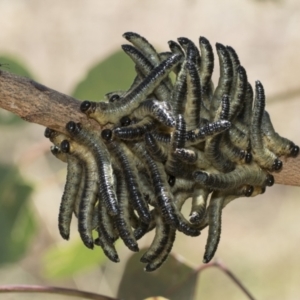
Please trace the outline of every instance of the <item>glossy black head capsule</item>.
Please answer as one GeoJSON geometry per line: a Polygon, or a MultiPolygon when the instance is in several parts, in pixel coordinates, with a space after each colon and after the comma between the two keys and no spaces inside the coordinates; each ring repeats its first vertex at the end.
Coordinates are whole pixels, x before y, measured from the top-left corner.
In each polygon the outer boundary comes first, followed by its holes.
{"type": "Polygon", "coordinates": [[[68,122],[66,125],[66,129],[69,133],[74,134],[78,133],[80,131],[82,127],[81,123],[76,123],[72,121],[68,122]]]}
{"type": "Polygon", "coordinates": [[[91,102],[87,100],[86,100],[82,102],[80,106],[80,111],[84,113],[88,111],[89,110],[91,106],[91,102]]]}
{"type": "Polygon", "coordinates": [[[268,173],[266,180],[266,186],[273,186],[274,182],[275,182],[274,177],[273,175],[269,174],[268,173]]]}
{"type": "Polygon", "coordinates": [[[112,138],[112,130],[110,129],[104,129],[103,131],[102,129],[101,135],[102,139],[106,141],[110,141],[112,138]]]}
{"type": "Polygon", "coordinates": [[[299,146],[292,144],[290,148],[290,156],[295,157],[297,157],[299,153],[299,146]]]}
{"type": "Polygon", "coordinates": [[[121,97],[117,94],[115,94],[109,98],[109,102],[112,103],[119,100],[120,98],[121,97]]]}
{"type": "Polygon", "coordinates": [[[131,124],[131,120],[128,116],[124,116],[120,119],[120,123],[122,127],[125,127],[131,124]]]}
{"type": "Polygon", "coordinates": [[[275,159],[273,164],[272,168],[274,171],[278,171],[282,169],[282,165],[283,165],[282,161],[278,159],[275,159]]]}
{"type": "Polygon", "coordinates": [[[246,197],[250,197],[252,194],[254,190],[254,187],[249,185],[248,187],[247,185],[243,191],[244,196],[246,197]]]}
{"type": "Polygon", "coordinates": [[[174,186],[176,181],[176,177],[171,175],[170,177],[169,175],[168,182],[171,187],[173,187],[174,186]]]}
{"type": "Polygon", "coordinates": [[[65,140],[64,139],[61,143],[60,147],[62,152],[65,153],[69,153],[70,149],[70,145],[69,141],[65,140]]]}
{"type": "Polygon", "coordinates": [[[45,130],[44,135],[46,138],[50,138],[54,131],[51,129],[47,127],[45,130]]]}
{"type": "Polygon", "coordinates": [[[56,146],[52,146],[54,147],[50,147],[52,148],[50,149],[52,154],[55,155],[57,155],[60,151],[60,149],[56,146]]]}

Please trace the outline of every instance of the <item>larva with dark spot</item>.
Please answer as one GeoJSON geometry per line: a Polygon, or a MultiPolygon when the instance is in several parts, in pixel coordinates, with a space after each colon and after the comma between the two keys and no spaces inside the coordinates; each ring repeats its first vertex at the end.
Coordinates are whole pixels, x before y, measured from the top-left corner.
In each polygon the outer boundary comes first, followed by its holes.
{"type": "Polygon", "coordinates": [[[179,114],[183,114],[185,109],[186,100],[187,94],[187,81],[186,83],[187,74],[185,64],[186,66],[186,61],[185,59],[180,70],[177,76],[174,86],[173,91],[170,102],[173,109],[173,112],[175,116],[179,114]]]}
{"type": "Polygon", "coordinates": [[[85,145],[93,155],[96,161],[97,166],[97,170],[99,178],[99,183],[98,190],[99,196],[105,204],[107,208],[109,214],[113,216],[118,214],[118,205],[116,195],[113,186],[114,185],[113,172],[110,157],[105,145],[101,139],[95,134],[93,135],[83,128],[81,124],[70,121],[66,126],[67,131],[68,131],[74,140],[85,145]]]}
{"type": "Polygon", "coordinates": [[[115,92],[110,92],[106,94],[105,93],[105,98],[110,102],[112,103],[116,101],[118,101],[127,93],[124,91],[113,91],[115,92]]]}
{"type": "Polygon", "coordinates": [[[209,96],[212,92],[212,86],[211,79],[214,67],[214,56],[212,47],[208,40],[204,37],[200,37],[199,39],[199,43],[201,54],[200,73],[199,71],[201,87],[204,95],[206,95],[203,100],[206,107],[208,110],[210,107],[209,96]]]}
{"type": "Polygon", "coordinates": [[[50,150],[51,152],[55,157],[63,162],[67,163],[67,155],[61,151],[61,150],[58,146],[54,145],[55,146],[51,146],[50,150]]]}
{"type": "Polygon", "coordinates": [[[199,69],[201,60],[200,54],[198,49],[194,43],[189,39],[184,37],[181,37],[177,39],[179,43],[185,51],[186,56],[186,60],[189,61],[193,62],[196,66],[198,70],[199,69]]]}
{"type": "Polygon", "coordinates": [[[148,40],[136,33],[132,32],[127,32],[123,34],[123,37],[130,42],[141,51],[142,54],[155,66],[157,66],[160,62],[160,58],[152,44],[150,44],[148,40]]]}
{"type": "Polygon", "coordinates": [[[230,109],[229,113],[228,120],[233,120],[239,113],[241,111],[244,104],[246,95],[248,81],[247,83],[247,74],[245,70],[242,66],[239,66],[236,71],[236,80],[233,82],[235,86],[232,88],[230,96],[231,99],[230,104],[230,109]]]}
{"type": "Polygon", "coordinates": [[[158,121],[160,124],[170,128],[174,128],[175,126],[175,118],[172,112],[172,108],[170,104],[166,102],[162,102],[154,99],[147,99],[131,114],[131,118],[143,119],[146,116],[150,116],[154,119],[158,121]]]}
{"type": "MultiPolygon", "coordinates": [[[[122,48],[125,53],[131,58],[136,65],[136,66],[143,76],[147,76],[153,69],[156,65],[151,64],[151,63],[139,50],[134,47],[130,45],[122,45],[122,48]]],[[[159,100],[163,101],[167,101],[170,96],[170,91],[166,85],[165,86],[164,81],[162,81],[162,83],[156,87],[154,91],[153,92],[159,100]]]]}
{"type": "Polygon", "coordinates": [[[125,181],[123,176],[120,173],[116,174],[117,178],[117,195],[119,202],[120,212],[115,218],[115,223],[118,230],[120,236],[124,243],[131,251],[138,252],[139,250],[138,245],[132,231],[130,220],[131,216],[129,207],[130,205],[128,194],[125,181]]]}
{"type": "Polygon", "coordinates": [[[166,243],[162,252],[154,259],[146,265],[144,269],[146,272],[150,272],[154,271],[160,267],[166,260],[171,251],[175,240],[176,234],[176,230],[172,228],[170,228],[170,233],[169,231],[168,239],[166,243]]]}
{"type": "Polygon", "coordinates": [[[233,73],[231,60],[227,50],[226,51],[226,47],[219,43],[216,44],[217,53],[219,58],[220,70],[220,75],[219,79],[218,84],[213,95],[210,113],[211,111],[212,116],[214,116],[216,110],[219,108],[221,100],[224,94],[225,95],[229,95],[231,90],[233,73]]]}
{"type": "Polygon", "coordinates": [[[154,130],[156,126],[156,121],[150,117],[145,117],[140,121],[136,123],[129,125],[125,127],[118,127],[113,129],[113,135],[118,138],[120,139],[129,141],[142,139],[144,135],[146,132],[154,130]]]}
{"type": "Polygon", "coordinates": [[[97,245],[101,247],[105,255],[112,261],[116,263],[120,261],[119,257],[118,256],[117,252],[113,244],[108,243],[107,241],[103,240],[102,236],[98,235],[100,236],[95,240],[95,245],[97,245]]]}
{"type": "MultiPolygon", "coordinates": [[[[98,179],[96,162],[94,158],[91,154],[86,147],[72,141],[64,140],[61,144],[61,150],[65,153],[69,153],[69,155],[75,156],[81,162],[83,167],[85,170],[85,182],[81,200],[79,205],[78,224],[78,230],[80,234],[81,238],[83,242],[87,247],[92,249],[94,245],[92,234],[92,220],[93,210],[96,203],[98,179]]],[[[78,181],[78,186],[80,183],[78,181]]]]}
{"type": "Polygon", "coordinates": [[[263,117],[262,120],[262,128],[264,140],[264,144],[273,152],[278,156],[282,156],[282,155],[295,157],[298,155],[299,151],[299,147],[294,144],[293,142],[286,138],[282,137],[275,131],[273,126],[269,115],[267,111],[264,111],[263,117]]]}
{"type": "Polygon", "coordinates": [[[112,244],[118,239],[118,234],[115,229],[114,222],[114,217],[110,216],[108,213],[106,206],[103,201],[99,199],[97,208],[99,217],[98,228],[99,235],[104,235],[106,241],[107,241],[112,244]]]}
{"type": "Polygon", "coordinates": [[[187,130],[190,130],[196,128],[200,125],[200,117],[201,105],[202,101],[201,97],[200,78],[196,66],[192,61],[188,61],[185,66],[187,70],[187,98],[185,110],[184,115],[186,122],[187,130]]]}
{"type": "Polygon", "coordinates": [[[187,164],[195,164],[198,158],[197,152],[194,151],[190,149],[181,148],[177,148],[174,152],[174,155],[183,162],[187,164]]]}
{"type": "Polygon", "coordinates": [[[209,173],[202,171],[196,171],[193,175],[196,182],[204,186],[213,190],[232,190],[236,189],[242,185],[247,184],[255,186],[271,186],[274,184],[274,180],[273,176],[260,168],[257,164],[252,163],[248,165],[237,165],[235,169],[231,172],[223,174],[223,173],[209,173]]]}
{"type": "MultiPolygon", "coordinates": [[[[184,51],[183,50],[178,43],[172,40],[171,39],[168,43],[170,49],[173,54],[177,54],[181,56],[183,62],[185,55],[184,51]]],[[[181,69],[181,64],[180,64],[174,68],[174,70],[173,71],[177,76],[181,69]]]]}
{"type": "Polygon", "coordinates": [[[273,171],[279,171],[282,167],[282,161],[277,158],[275,154],[265,147],[264,148],[263,139],[262,123],[265,106],[265,95],[263,85],[258,81],[256,81],[256,88],[255,86],[256,94],[253,109],[250,138],[251,140],[251,145],[253,157],[258,164],[263,168],[273,171]]]}
{"type": "Polygon", "coordinates": [[[210,189],[196,188],[193,193],[192,200],[192,204],[190,216],[190,222],[196,224],[200,224],[205,215],[206,209],[207,200],[210,193],[210,189]]]}
{"type": "Polygon", "coordinates": [[[175,211],[175,208],[173,204],[173,198],[168,186],[167,178],[164,170],[164,166],[159,162],[155,162],[149,154],[145,150],[142,144],[136,142],[132,147],[134,152],[141,158],[145,165],[147,169],[151,179],[152,184],[154,188],[154,193],[158,208],[161,210],[161,213],[167,223],[171,225],[176,225],[178,221],[175,211]]]}
{"type": "Polygon", "coordinates": [[[143,255],[140,260],[141,262],[146,263],[153,261],[163,250],[168,240],[168,238],[170,231],[170,225],[166,224],[163,220],[161,215],[160,214],[156,214],[155,219],[156,225],[155,232],[155,236],[150,246],[146,252],[143,255]]]}
{"type": "MultiPolygon", "coordinates": [[[[140,190],[138,183],[137,176],[136,177],[137,172],[136,167],[132,164],[130,159],[133,155],[124,143],[118,143],[112,140],[106,140],[106,144],[111,154],[113,154],[121,169],[124,177],[128,192],[131,204],[136,211],[144,223],[149,223],[151,218],[147,203],[145,202],[140,190]]],[[[109,130],[108,128],[104,130],[109,130]]]]}
{"type": "Polygon", "coordinates": [[[67,155],[67,176],[63,194],[60,205],[58,220],[60,234],[64,239],[68,240],[70,233],[70,226],[75,205],[76,205],[76,198],[78,193],[80,189],[80,185],[82,177],[82,171],[83,167],[79,159],[72,155],[67,155]]]}
{"type": "Polygon", "coordinates": [[[204,256],[203,259],[203,263],[208,263],[213,257],[217,249],[219,243],[221,231],[221,219],[223,203],[225,198],[220,192],[214,192],[211,197],[210,202],[208,209],[208,219],[209,225],[207,241],[206,243],[204,256]]]}
{"type": "Polygon", "coordinates": [[[167,77],[170,72],[173,68],[177,66],[180,61],[180,55],[174,55],[163,62],[152,70],[149,75],[146,76],[143,81],[142,81],[119,102],[115,103],[95,102],[85,101],[81,103],[80,110],[89,117],[94,119],[101,124],[112,123],[117,123],[120,118],[125,114],[129,115],[129,114],[141,104],[145,97],[152,93],[165,77],[167,77]]]}
{"type": "Polygon", "coordinates": [[[152,134],[148,132],[148,133],[145,134],[145,146],[147,150],[154,160],[164,163],[166,162],[168,153],[167,154],[167,150],[158,143],[155,139],[152,134]]]}
{"type": "Polygon", "coordinates": [[[231,122],[230,122],[226,120],[221,120],[211,123],[209,123],[194,130],[187,131],[186,136],[186,140],[185,145],[187,146],[196,145],[204,141],[208,138],[211,138],[227,130],[231,127],[231,122]]]}

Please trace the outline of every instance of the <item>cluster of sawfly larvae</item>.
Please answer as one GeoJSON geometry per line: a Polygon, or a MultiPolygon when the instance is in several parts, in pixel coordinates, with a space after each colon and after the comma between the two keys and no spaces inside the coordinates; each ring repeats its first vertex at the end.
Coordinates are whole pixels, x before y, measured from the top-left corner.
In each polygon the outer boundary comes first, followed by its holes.
{"type": "Polygon", "coordinates": [[[222,209],[231,201],[240,197],[252,197],[264,192],[267,186],[272,186],[274,182],[271,172],[280,170],[283,166],[279,156],[297,156],[300,148],[289,140],[278,135],[273,128],[269,115],[265,109],[265,95],[263,86],[260,81],[255,81],[255,92],[248,82],[246,72],[233,48],[217,43],[216,48],[220,70],[219,81],[215,89],[211,80],[214,67],[214,52],[207,38],[199,37],[199,49],[191,40],[182,37],[168,42],[170,51],[158,53],[146,39],[136,33],[128,32],[123,35],[131,44],[122,45],[122,49],[134,62],[137,75],[128,91],[109,92],[103,102],[82,101],[80,111],[101,124],[102,131],[84,127],[79,123],[71,121],[66,124],[68,136],[47,128],[44,135],[55,145],[50,149],[56,157],[67,163],[67,179],[59,211],[59,231],[64,240],[69,238],[72,213],[78,218],[78,230],[83,243],[89,248],[99,245],[110,260],[118,263],[119,259],[114,243],[119,237],[131,251],[139,251],[137,240],[155,228],[155,236],[149,248],[141,257],[141,262],[146,264],[145,271],[154,271],[166,260],[172,248],[177,230],[189,236],[198,236],[207,225],[208,233],[203,262],[207,263],[214,257],[220,238],[222,209]],[[185,201],[190,198],[191,202],[190,216],[185,216],[181,211],[185,201]],[[98,234],[93,238],[93,230],[98,234]]]}

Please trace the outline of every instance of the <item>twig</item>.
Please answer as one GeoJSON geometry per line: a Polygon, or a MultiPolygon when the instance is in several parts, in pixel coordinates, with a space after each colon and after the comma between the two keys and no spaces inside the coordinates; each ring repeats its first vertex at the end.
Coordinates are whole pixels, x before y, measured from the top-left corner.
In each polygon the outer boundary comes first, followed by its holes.
{"type": "Polygon", "coordinates": [[[118,300],[117,298],[113,298],[93,293],[82,291],[77,290],[58,287],[45,286],[29,285],[2,285],[4,286],[0,286],[0,293],[40,293],[55,294],[75,297],[79,297],[94,300],[118,300]]]}
{"type": "Polygon", "coordinates": [[[200,267],[194,272],[199,273],[204,270],[211,267],[216,267],[222,271],[239,287],[250,300],[255,300],[255,299],[241,282],[226,266],[218,261],[213,261],[213,262],[206,264],[200,266],[200,267]]]}
{"type": "MultiPolygon", "coordinates": [[[[100,129],[100,125],[80,112],[79,107],[81,102],[73,97],[65,95],[27,78],[18,76],[2,70],[0,70],[0,107],[9,111],[19,116],[24,120],[42,125],[66,134],[65,124],[71,120],[81,123],[86,126],[91,126],[100,129]]],[[[286,159],[283,169],[280,173],[275,174],[275,182],[280,184],[300,186],[300,174],[298,170],[300,169],[300,155],[296,158],[292,158],[286,159]]]]}

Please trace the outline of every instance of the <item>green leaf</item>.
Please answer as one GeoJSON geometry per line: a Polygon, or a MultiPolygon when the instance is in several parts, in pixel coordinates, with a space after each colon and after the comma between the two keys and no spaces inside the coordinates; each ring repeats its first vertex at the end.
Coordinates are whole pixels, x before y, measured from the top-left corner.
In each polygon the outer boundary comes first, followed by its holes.
{"type": "Polygon", "coordinates": [[[36,227],[34,216],[28,206],[29,197],[32,191],[32,187],[25,183],[21,177],[17,169],[13,167],[0,165],[0,231],[1,240],[0,247],[0,264],[17,261],[25,253],[35,231],[36,227]]]}
{"type": "MultiPolygon", "coordinates": [[[[148,273],[143,270],[143,265],[139,260],[142,254],[134,254],[127,262],[118,291],[118,298],[136,300],[144,299],[148,297],[161,296],[174,300],[190,300],[194,299],[198,273],[192,268],[179,261],[173,255],[169,255],[168,260],[156,271],[148,273]]],[[[147,249],[143,249],[141,252],[145,251],[147,249]]]]}
{"type": "Polygon", "coordinates": [[[63,246],[62,245],[53,247],[47,251],[44,257],[44,275],[49,278],[53,278],[58,279],[70,277],[75,274],[100,264],[106,263],[107,259],[103,252],[101,248],[97,247],[92,250],[85,247],[79,238],[63,246]]]}
{"type": "Polygon", "coordinates": [[[72,96],[78,99],[87,99],[91,100],[96,101],[103,99],[104,95],[109,92],[118,90],[128,90],[133,81],[135,76],[134,65],[132,61],[127,57],[125,53],[121,51],[118,51],[113,54],[103,61],[99,63],[90,70],[82,82],[79,83],[73,92],[72,96]]]}
{"type": "MultiPolygon", "coordinates": [[[[19,61],[15,58],[8,56],[4,55],[0,55],[0,66],[2,69],[18,75],[27,77],[33,79],[34,79],[33,75],[32,74],[24,64],[19,61]]],[[[0,125],[17,125],[24,124],[25,121],[23,120],[19,117],[5,110],[0,109],[0,125]]]]}

